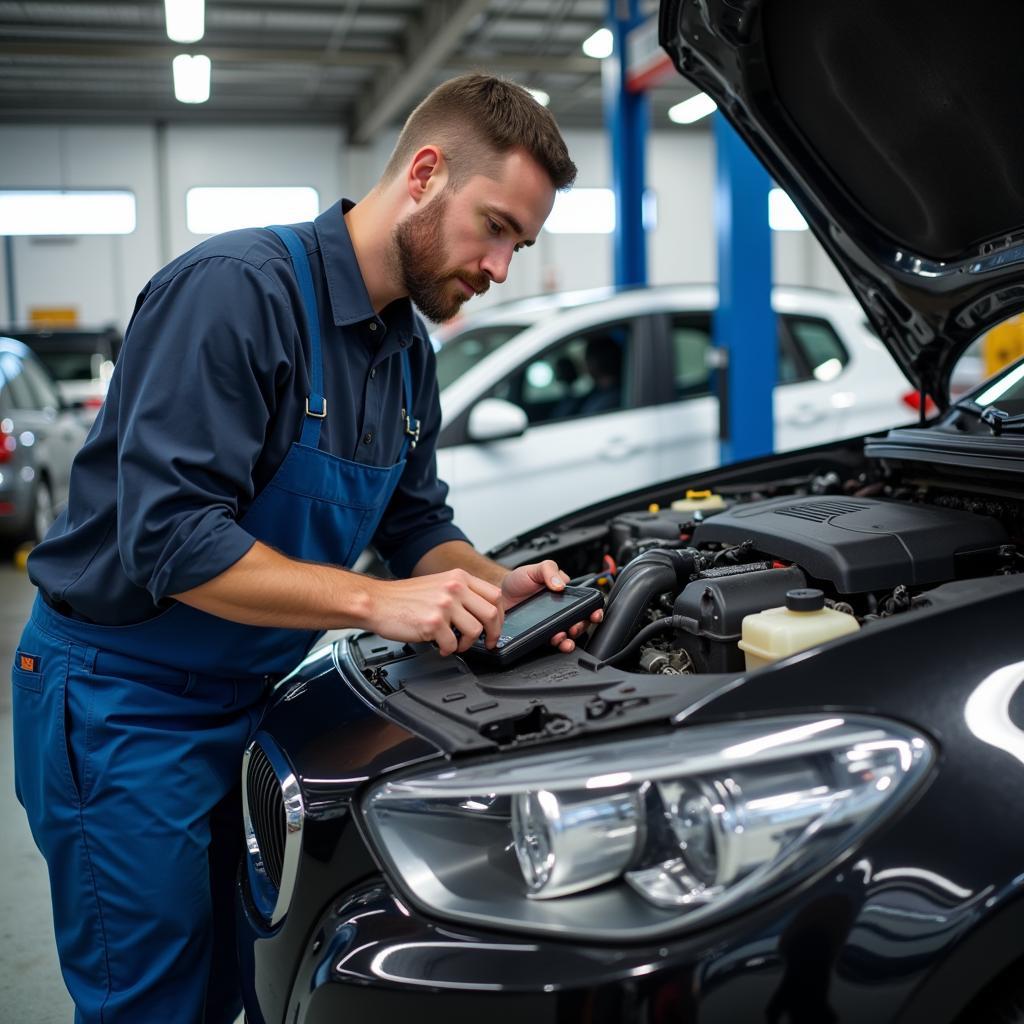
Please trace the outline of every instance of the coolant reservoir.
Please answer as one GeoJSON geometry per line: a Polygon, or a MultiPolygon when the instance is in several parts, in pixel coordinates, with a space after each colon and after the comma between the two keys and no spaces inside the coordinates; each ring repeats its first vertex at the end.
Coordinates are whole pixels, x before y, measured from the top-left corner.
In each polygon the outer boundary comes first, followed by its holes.
{"type": "Polygon", "coordinates": [[[786,593],[786,606],[767,609],[744,617],[741,626],[741,639],[737,645],[744,652],[747,671],[751,671],[789,655],[857,631],[861,627],[854,616],[825,607],[823,591],[816,589],[794,589],[786,593]]]}

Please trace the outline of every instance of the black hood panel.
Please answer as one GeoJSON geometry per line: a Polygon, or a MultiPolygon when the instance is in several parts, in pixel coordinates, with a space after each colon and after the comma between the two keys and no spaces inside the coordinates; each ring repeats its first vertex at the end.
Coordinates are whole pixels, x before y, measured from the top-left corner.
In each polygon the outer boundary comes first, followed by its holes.
{"type": "Polygon", "coordinates": [[[773,0],[763,5],[765,50],[777,102],[840,189],[845,188],[862,216],[897,246],[938,262],[957,258],[1004,232],[1024,225],[1024,134],[1021,130],[1021,89],[1010,87],[998,68],[1018,68],[1024,43],[1024,4],[979,4],[968,8],[919,0],[862,0],[856,4],[811,0],[773,0]]]}
{"type": "Polygon", "coordinates": [[[1014,0],[988,0],[969,6],[910,0],[663,0],[660,39],[681,72],[707,92],[802,211],[909,378],[946,406],[949,376],[958,355],[979,333],[1024,307],[1024,135],[1021,129],[1019,64],[1024,32],[1024,5],[1014,0]]]}

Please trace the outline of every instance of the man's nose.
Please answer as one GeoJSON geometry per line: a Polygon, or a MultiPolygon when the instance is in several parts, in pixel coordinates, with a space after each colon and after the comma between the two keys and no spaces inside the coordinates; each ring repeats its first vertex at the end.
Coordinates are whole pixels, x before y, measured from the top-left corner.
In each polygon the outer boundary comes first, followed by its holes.
{"type": "Polygon", "coordinates": [[[511,249],[503,249],[499,252],[490,253],[480,262],[481,269],[490,278],[493,283],[502,284],[507,279],[512,253],[511,249]]]}

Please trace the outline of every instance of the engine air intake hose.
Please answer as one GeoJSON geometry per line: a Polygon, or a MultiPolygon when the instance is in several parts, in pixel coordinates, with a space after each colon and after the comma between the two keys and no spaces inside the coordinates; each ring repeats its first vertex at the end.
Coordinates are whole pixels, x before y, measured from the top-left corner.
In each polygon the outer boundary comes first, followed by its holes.
{"type": "Polygon", "coordinates": [[[594,633],[587,648],[587,654],[600,661],[622,650],[640,625],[651,603],[659,594],[666,592],[676,593],[692,576],[703,568],[705,559],[701,552],[694,548],[680,549],[652,549],[638,556],[622,569],[608,597],[603,622],[594,633]]]}

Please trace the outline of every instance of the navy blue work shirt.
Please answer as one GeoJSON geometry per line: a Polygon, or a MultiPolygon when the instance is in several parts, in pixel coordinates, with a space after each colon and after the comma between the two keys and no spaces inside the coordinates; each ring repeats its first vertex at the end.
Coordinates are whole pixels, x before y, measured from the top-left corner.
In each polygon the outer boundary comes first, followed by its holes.
{"type": "MultiPolygon", "coordinates": [[[[212,579],[240,559],[255,541],[238,523],[300,435],[310,380],[301,296],[284,243],[268,229],[246,229],[213,237],[175,260],[154,276],[139,295],[104,405],[87,441],[73,463],[68,506],[27,562],[32,581],[54,602],[98,623],[116,625],[142,621],[167,606],[167,598],[212,579]]],[[[308,251],[321,321],[324,388],[329,410],[320,435],[320,449],[356,462],[390,467],[398,460],[403,440],[402,348],[410,349],[414,415],[421,420],[421,435],[372,541],[396,576],[407,576],[423,554],[442,542],[466,537],[453,523],[445,484],[436,477],[435,450],[441,418],[433,353],[426,331],[407,298],[394,302],[377,315],[370,303],[343,216],[355,204],[342,200],[312,222],[293,226],[308,251]]]]}

